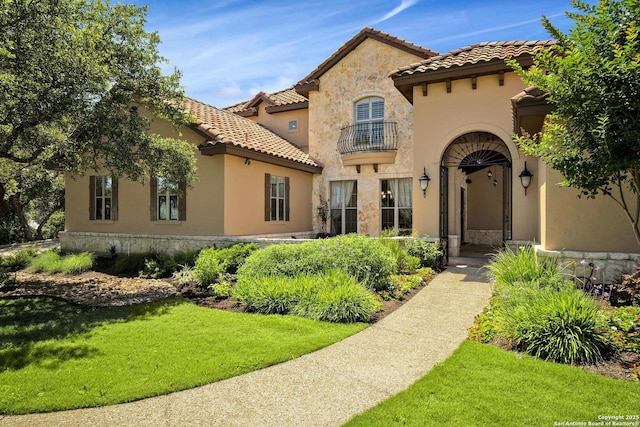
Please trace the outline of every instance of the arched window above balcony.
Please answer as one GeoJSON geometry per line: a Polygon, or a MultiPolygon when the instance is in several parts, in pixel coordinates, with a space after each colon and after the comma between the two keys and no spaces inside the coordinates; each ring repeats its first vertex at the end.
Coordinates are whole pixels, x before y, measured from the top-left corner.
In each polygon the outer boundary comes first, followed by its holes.
{"type": "Polygon", "coordinates": [[[384,144],[384,99],[379,97],[367,97],[356,102],[355,106],[356,144],[384,144]]]}

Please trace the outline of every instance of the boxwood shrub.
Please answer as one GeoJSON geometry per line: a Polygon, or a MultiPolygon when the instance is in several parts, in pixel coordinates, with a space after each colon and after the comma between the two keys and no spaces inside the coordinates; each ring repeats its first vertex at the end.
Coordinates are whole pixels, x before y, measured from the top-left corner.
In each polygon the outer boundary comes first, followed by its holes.
{"type": "Polygon", "coordinates": [[[323,239],[295,244],[278,244],[267,247],[252,254],[238,270],[238,279],[247,278],[256,278],[268,276],[277,276],[294,277],[301,274],[316,274],[329,270],[338,269],[347,273],[370,289],[377,290],[385,290],[391,285],[391,276],[397,272],[397,261],[390,249],[385,246],[380,240],[357,234],[350,234],[327,239],[323,239]]]}

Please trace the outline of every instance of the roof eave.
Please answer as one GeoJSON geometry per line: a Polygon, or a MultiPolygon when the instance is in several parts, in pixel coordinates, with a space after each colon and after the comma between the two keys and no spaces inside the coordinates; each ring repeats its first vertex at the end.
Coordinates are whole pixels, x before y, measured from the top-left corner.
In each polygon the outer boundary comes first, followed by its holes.
{"type": "Polygon", "coordinates": [[[231,144],[221,143],[205,143],[197,146],[202,155],[212,156],[224,154],[242,157],[278,166],[286,167],[292,169],[315,174],[321,173],[323,169],[321,166],[302,163],[293,160],[275,156],[270,154],[259,152],[249,148],[236,146],[231,144]]]}
{"type": "Polygon", "coordinates": [[[269,114],[296,110],[307,109],[309,105],[308,101],[303,101],[305,102],[301,102],[290,104],[265,107],[265,111],[269,114]]]}

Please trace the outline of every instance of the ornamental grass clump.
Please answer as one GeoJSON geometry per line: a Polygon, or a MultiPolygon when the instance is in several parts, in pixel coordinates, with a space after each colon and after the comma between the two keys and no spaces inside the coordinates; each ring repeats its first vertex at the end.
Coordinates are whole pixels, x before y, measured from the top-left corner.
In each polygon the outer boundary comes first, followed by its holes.
{"type": "Polygon", "coordinates": [[[340,323],[366,322],[370,320],[380,306],[373,292],[367,289],[354,278],[339,269],[317,274],[305,274],[294,277],[278,276],[267,276],[255,278],[244,278],[239,280],[233,290],[234,296],[246,306],[246,310],[266,314],[290,314],[315,320],[340,323]]]}
{"type": "Polygon", "coordinates": [[[560,290],[545,288],[535,295],[525,304],[521,304],[503,309],[499,320],[496,325],[498,334],[511,341],[517,347],[532,355],[546,360],[573,365],[602,361],[607,344],[604,327],[593,300],[579,291],[571,290],[560,290]]]}
{"type": "Polygon", "coordinates": [[[351,234],[328,239],[317,240],[296,244],[285,244],[271,245],[252,254],[238,270],[238,279],[247,278],[257,278],[269,276],[276,276],[295,277],[302,274],[318,274],[330,269],[337,269],[347,273],[368,288],[375,290],[387,290],[391,284],[391,275],[397,272],[397,261],[390,249],[385,246],[380,240],[361,235],[351,234]]]}
{"type": "Polygon", "coordinates": [[[93,267],[94,259],[93,253],[85,252],[78,254],[71,254],[63,256],[54,251],[46,251],[34,258],[30,263],[30,268],[37,273],[44,273],[51,274],[64,272],[70,274],[77,274],[89,270],[93,267]]]}

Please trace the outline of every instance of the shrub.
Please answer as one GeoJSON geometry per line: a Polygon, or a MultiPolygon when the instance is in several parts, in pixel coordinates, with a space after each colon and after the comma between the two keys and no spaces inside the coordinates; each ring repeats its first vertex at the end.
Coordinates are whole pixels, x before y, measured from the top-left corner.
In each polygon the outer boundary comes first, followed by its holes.
{"type": "Polygon", "coordinates": [[[534,356],[555,362],[571,364],[592,363],[602,360],[606,342],[603,326],[600,322],[594,301],[579,291],[571,290],[558,290],[545,288],[531,298],[528,304],[521,304],[505,310],[501,319],[496,325],[499,334],[534,356]]]}
{"type": "Polygon", "coordinates": [[[420,259],[409,254],[400,244],[397,239],[389,238],[380,238],[381,242],[388,248],[396,259],[396,267],[397,271],[407,274],[414,273],[421,265],[420,259]]]}
{"type": "Polygon", "coordinates": [[[611,293],[610,300],[611,304],[617,306],[626,306],[630,305],[635,306],[640,306],[640,267],[636,266],[636,271],[629,274],[624,274],[619,284],[614,285],[611,293]]]}
{"type": "Polygon", "coordinates": [[[507,246],[496,253],[491,255],[489,264],[487,267],[492,280],[496,287],[505,286],[510,286],[516,283],[529,282],[533,282],[557,284],[562,282],[561,271],[556,259],[552,257],[539,256],[531,246],[526,246],[514,251],[507,246]]]}
{"type": "Polygon", "coordinates": [[[177,267],[182,267],[186,266],[193,267],[197,258],[199,251],[195,250],[187,250],[175,252],[172,256],[173,261],[177,267]]]}
{"type": "Polygon", "coordinates": [[[62,272],[73,274],[77,274],[92,269],[94,259],[93,254],[86,252],[78,254],[70,254],[62,257],[55,251],[45,251],[30,261],[30,267],[36,272],[42,272],[50,274],[62,272]]]}
{"type": "Polygon", "coordinates": [[[59,232],[64,231],[65,223],[65,211],[57,211],[50,216],[42,227],[41,234],[42,239],[49,239],[58,238],[59,232]]]}
{"type": "Polygon", "coordinates": [[[475,316],[473,326],[468,329],[468,340],[484,343],[490,343],[494,335],[494,323],[493,312],[490,307],[485,307],[481,313],[475,316]]]}
{"type": "Polygon", "coordinates": [[[368,321],[375,313],[379,306],[374,294],[343,271],[334,270],[326,273],[303,275],[295,277],[278,276],[272,277],[246,278],[238,281],[234,289],[234,296],[241,302],[245,304],[248,311],[253,311],[265,314],[291,314],[316,320],[335,322],[347,322],[368,321]]]}
{"type": "Polygon", "coordinates": [[[403,240],[404,247],[408,254],[417,258],[420,260],[420,267],[429,267],[434,269],[440,267],[441,261],[443,254],[439,242],[430,241],[425,238],[412,238],[403,240]]]}
{"type": "Polygon", "coordinates": [[[301,274],[318,274],[328,269],[338,269],[347,273],[370,289],[379,290],[387,289],[390,284],[390,276],[397,271],[396,259],[390,250],[380,240],[367,237],[362,235],[350,234],[327,239],[317,240],[296,244],[283,244],[273,245],[253,253],[238,270],[238,278],[256,278],[270,276],[277,276],[294,277],[301,274]]]}
{"type": "Polygon", "coordinates": [[[186,265],[182,265],[180,268],[172,273],[172,277],[175,282],[180,285],[185,285],[193,281],[194,281],[193,274],[193,267],[186,265]]]}
{"type": "Polygon", "coordinates": [[[208,286],[218,282],[222,273],[224,271],[219,258],[217,248],[208,248],[201,250],[195,262],[193,273],[194,280],[201,286],[208,286]]]}
{"type": "Polygon", "coordinates": [[[218,249],[218,257],[224,272],[231,274],[236,274],[240,266],[244,263],[245,259],[258,249],[258,246],[254,243],[238,243],[229,247],[218,249]]]}
{"type": "Polygon", "coordinates": [[[113,273],[118,275],[121,274],[134,274],[136,275],[145,268],[145,262],[149,255],[150,254],[142,254],[135,253],[128,255],[120,254],[118,255],[112,268],[113,273]]]}
{"type": "Polygon", "coordinates": [[[608,326],[607,331],[607,335],[612,346],[617,350],[630,351],[640,354],[640,307],[627,306],[623,307],[612,308],[606,317],[608,326]]]}
{"type": "Polygon", "coordinates": [[[37,253],[37,249],[34,247],[25,247],[14,253],[3,256],[0,260],[0,266],[8,271],[16,271],[26,267],[30,263],[31,259],[35,257],[37,253]]]}
{"type": "Polygon", "coordinates": [[[424,285],[426,281],[423,270],[422,274],[417,274],[407,275],[405,274],[392,276],[392,282],[393,284],[389,290],[381,292],[380,295],[384,300],[389,300],[393,299],[402,301],[408,293],[412,290],[424,285]]]}

